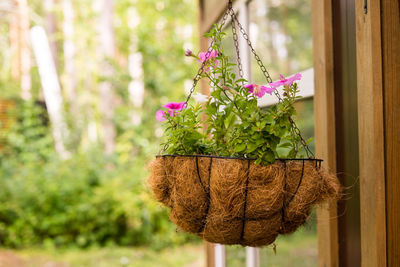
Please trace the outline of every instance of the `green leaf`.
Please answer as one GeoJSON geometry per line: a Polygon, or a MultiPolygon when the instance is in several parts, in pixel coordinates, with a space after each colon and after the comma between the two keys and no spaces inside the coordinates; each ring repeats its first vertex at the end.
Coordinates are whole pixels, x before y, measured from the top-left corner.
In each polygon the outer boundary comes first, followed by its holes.
{"type": "Polygon", "coordinates": [[[234,149],[234,152],[243,152],[246,148],[246,144],[244,143],[240,143],[242,144],[238,144],[234,149]]]}

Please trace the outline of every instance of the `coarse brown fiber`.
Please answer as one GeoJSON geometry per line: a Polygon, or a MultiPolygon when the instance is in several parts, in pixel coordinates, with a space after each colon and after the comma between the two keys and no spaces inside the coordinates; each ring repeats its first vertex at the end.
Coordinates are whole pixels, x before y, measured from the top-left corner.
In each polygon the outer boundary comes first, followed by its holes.
{"type": "Polygon", "coordinates": [[[278,234],[286,234],[294,232],[297,228],[305,223],[311,212],[313,205],[326,201],[337,200],[340,196],[340,185],[337,177],[326,170],[318,167],[315,161],[305,160],[278,160],[274,163],[267,166],[245,159],[231,159],[212,157],[162,156],[155,159],[151,165],[151,174],[148,182],[157,200],[171,208],[170,219],[181,229],[189,233],[193,233],[210,242],[224,244],[240,244],[244,246],[265,246],[274,242],[278,234]]]}

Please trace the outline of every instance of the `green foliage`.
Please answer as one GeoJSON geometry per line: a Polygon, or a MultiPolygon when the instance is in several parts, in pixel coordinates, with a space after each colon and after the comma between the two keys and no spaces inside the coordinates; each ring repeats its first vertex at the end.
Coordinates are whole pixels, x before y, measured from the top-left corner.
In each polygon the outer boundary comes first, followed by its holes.
{"type": "MultiPolygon", "coordinates": [[[[71,155],[68,160],[61,160],[56,153],[46,109],[32,102],[28,103],[16,100],[15,105],[18,115],[6,133],[1,132],[0,164],[0,245],[15,247],[45,244],[51,246],[82,246],[117,244],[126,245],[149,245],[159,248],[188,241],[193,237],[176,232],[175,226],[169,222],[168,213],[157,204],[148,192],[144,182],[148,175],[145,167],[156,152],[160,137],[154,134],[162,129],[155,123],[153,113],[164,98],[183,97],[184,81],[193,71],[191,63],[182,58],[185,46],[195,46],[197,39],[195,23],[196,10],[194,0],[155,0],[133,1],[128,0],[114,1],[113,12],[116,57],[108,60],[113,69],[113,76],[107,80],[112,84],[116,106],[112,120],[116,129],[116,145],[115,154],[104,156],[100,127],[103,116],[99,100],[98,84],[106,79],[100,73],[98,25],[101,11],[99,6],[88,0],[72,0],[74,16],[74,35],[72,39],[76,49],[73,61],[76,71],[76,98],[67,97],[66,82],[69,77],[65,69],[65,59],[63,53],[62,2],[55,2],[53,9],[45,11],[43,1],[31,0],[29,4],[32,26],[37,25],[48,27],[46,17],[50,12],[57,21],[54,34],[48,31],[50,42],[56,46],[55,61],[62,88],[64,118],[67,125],[64,142],[71,155]],[[143,79],[145,90],[143,107],[134,107],[127,87],[132,78],[128,70],[128,57],[134,53],[140,53],[143,59],[143,79]],[[94,125],[97,141],[89,138],[88,129],[94,125]],[[141,124],[131,123],[133,114],[140,117],[141,124]]],[[[9,40],[9,21],[2,16],[0,27],[0,99],[19,99],[20,91],[19,81],[11,77],[12,49],[9,40]]],[[[33,59],[31,71],[33,101],[44,98],[37,67],[33,59]]]]}
{"type": "Polygon", "coordinates": [[[12,159],[2,159],[0,173],[0,237],[0,245],[11,247],[23,247],[38,244],[43,244],[54,246],[76,245],[80,246],[117,244],[122,245],[139,245],[150,244],[158,248],[187,241],[189,237],[183,234],[177,234],[169,221],[167,212],[156,203],[146,189],[143,183],[143,179],[147,174],[143,169],[144,162],[137,160],[125,165],[118,164],[113,158],[106,159],[95,149],[90,154],[76,155],[67,161],[60,161],[55,154],[46,162],[41,163],[35,160],[29,160],[22,163],[12,159]]]}
{"type": "Polygon", "coordinates": [[[4,146],[0,154],[0,160],[6,160],[6,157],[16,157],[21,163],[34,161],[39,162],[46,161],[50,156],[53,150],[53,142],[48,124],[49,122],[46,111],[43,107],[40,102],[22,101],[16,101],[14,107],[11,107],[6,115],[11,118],[11,127],[8,129],[4,129],[6,138],[4,146]]]}
{"type": "Polygon", "coordinates": [[[165,131],[168,138],[168,142],[163,145],[167,147],[166,153],[186,155],[195,154],[202,154],[207,153],[208,149],[208,144],[204,140],[206,139],[206,135],[197,130],[201,128],[201,120],[200,122],[199,117],[202,108],[199,104],[186,109],[182,109],[180,116],[167,116],[168,120],[168,125],[165,131]]]}
{"type": "Polygon", "coordinates": [[[225,34],[221,30],[217,24],[206,36],[214,40],[212,48],[215,52],[215,59],[210,57],[211,53],[205,54],[211,58],[205,61],[201,78],[208,79],[212,91],[203,108],[199,105],[190,105],[178,112],[169,113],[165,111],[166,124],[165,133],[167,141],[164,145],[168,146],[167,153],[183,155],[200,154],[209,154],[223,156],[256,158],[256,163],[268,164],[274,162],[276,158],[283,157],[295,158],[301,148],[299,145],[300,139],[292,129],[291,118],[295,114],[294,101],[300,98],[296,95],[299,91],[296,83],[285,85],[283,101],[266,110],[262,110],[257,104],[257,93],[251,93],[244,86],[248,81],[237,76],[234,72],[235,64],[229,62],[229,57],[225,55],[223,48],[222,41],[225,34]],[[206,127],[202,130],[200,116],[204,114],[206,127]],[[285,148],[289,148],[288,154],[280,154],[278,148],[285,148]]]}
{"type": "Polygon", "coordinates": [[[99,148],[94,147],[85,152],[78,153],[66,160],[61,160],[55,152],[45,111],[42,106],[29,102],[19,102],[14,111],[15,117],[11,126],[5,134],[6,139],[0,151],[0,245],[11,247],[24,247],[34,245],[60,246],[75,245],[82,247],[94,245],[139,245],[150,244],[157,249],[173,244],[180,244],[191,239],[187,235],[175,233],[175,227],[169,222],[167,212],[151,197],[144,183],[147,172],[143,167],[148,160],[145,156],[128,160],[122,154],[105,157],[99,148]]]}

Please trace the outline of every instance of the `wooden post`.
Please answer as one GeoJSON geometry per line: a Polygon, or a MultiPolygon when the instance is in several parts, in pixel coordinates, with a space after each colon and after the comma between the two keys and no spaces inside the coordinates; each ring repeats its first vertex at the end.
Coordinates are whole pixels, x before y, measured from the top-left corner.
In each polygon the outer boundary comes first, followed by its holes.
{"type": "MultiPolygon", "coordinates": [[[[324,163],[331,171],[336,172],[336,147],[335,124],[335,108],[334,85],[333,35],[332,28],[332,1],[326,0],[312,0],[313,51],[314,56],[315,90],[314,100],[315,122],[315,133],[316,157],[324,159],[324,163]]],[[[338,235],[337,212],[337,203],[327,203],[317,208],[317,212],[318,222],[317,226],[318,234],[318,266],[330,267],[338,266],[338,235]]]]}
{"type": "Polygon", "coordinates": [[[385,1],[381,1],[381,29],[383,84],[384,100],[383,98],[384,108],[384,115],[385,159],[386,193],[386,232],[387,266],[391,267],[399,266],[400,262],[400,165],[400,125],[399,121],[400,115],[400,23],[399,15],[400,11],[400,4],[398,0],[389,0],[385,1]]]}
{"type": "Polygon", "coordinates": [[[360,169],[360,188],[361,234],[362,266],[386,266],[386,245],[385,196],[385,173],[383,117],[382,61],[381,50],[380,9],[380,5],[379,1],[368,1],[366,8],[364,0],[356,0],[356,27],[357,49],[357,67],[358,101],[359,147],[360,169]]]}

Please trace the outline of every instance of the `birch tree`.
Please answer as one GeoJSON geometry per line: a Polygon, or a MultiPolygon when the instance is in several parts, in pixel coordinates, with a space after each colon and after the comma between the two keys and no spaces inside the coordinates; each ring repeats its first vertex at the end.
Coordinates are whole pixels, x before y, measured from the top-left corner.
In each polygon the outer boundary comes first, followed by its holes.
{"type": "MultiPolygon", "coordinates": [[[[144,97],[145,90],[143,76],[143,58],[142,53],[139,52],[137,48],[138,46],[138,39],[136,35],[131,37],[130,54],[128,58],[128,67],[129,73],[131,77],[131,81],[129,84],[128,89],[131,102],[134,108],[138,109],[142,108],[144,97]]],[[[138,13],[134,7],[131,7],[128,12],[129,14],[129,18],[128,25],[131,31],[135,32],[136,27],[140,24],[140,17],[138,13]]],[[[133,110],[131,113],[131,121],[135,126],[141,123],[142,119],[140,115],[137,111],[133,110]]]]}
{"type": "Polygon", "coordinates": [[[69,157],[69,153],[64,146],[63,138],[67,132],[67,128],[62,113],[62,107],[63,103],[61,94],[61,90],[57,74],[48,39],[44,29],[40,26],[36,26],[31,29],[30,34],[32,42],[32,45],[39,71],[40,78],[44,94],[47,109],[52,125],[53,136],[57,153],[63,158],[69,157]]]}
{"type": "Polygon", "coordinates": [[[75,58],[76,50],[74,40],[74,11],[73,6],[71,0],[63,0],[62,4],[63,18],[63,29],[64,41],[63,45],[64,53],[64,69],[65,73],[63,81],[64,88],[65,94],[71,108],[70,110],[73,115],[77,115],[78,111],[76,95],[76,83],[77,79],[76,77],[75,58]]]}
{"type": "Polygon", "coordinates": [[[102,114],[102,132],[104,140],[105,150],[106,154],[110,154],[114,151],[115,145],[116,130],[112,120],[114,113],[114,101],[113,88],[111,83],[109,80],[113,74],[113,69],[109,61],[110,59],[114,58],[115,50],[114,32],[112,24],[112,15],[113,11],[112,0],[101,0],[102,5],[99,23],[99,35],[100,47],[101,73],[103,80],[99,85],[100,107],[102,114]]]}
{"type": "Polygon", "coordinates": [[[45,13],[45,19],[46,31],[49,37],[49,43],[52,55],[56,68],[58,69],[59,65],[58,58],[58,47],[56,39],[57,33],[57,19],[55,13],[55,0],[44,0],[43,2],[45,13]]]}

